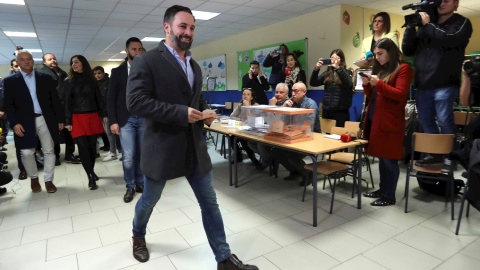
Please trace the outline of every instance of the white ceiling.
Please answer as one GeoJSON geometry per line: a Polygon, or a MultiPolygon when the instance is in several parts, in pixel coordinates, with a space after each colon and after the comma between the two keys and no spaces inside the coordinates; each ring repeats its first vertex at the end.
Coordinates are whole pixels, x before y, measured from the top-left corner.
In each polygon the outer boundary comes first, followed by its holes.
{"type": "MultiPolygon", "coordinates": [[[[195,10],[217,12],[222,14],[208,21],[197,20],[194,44],[202,44],[301,15],[341,3],[384,11],[395,14],[405,15],[412,12],[400,10],[402,5],[421,1],[418,0],[283,0],[141,0],[25,0],[26,6],[0,4],[0,54],[0,64],[9,64],[17,44],[26,49],[43,49],[43,53],[34,53],[34,58],[39,58],[46,52],[55,54],[60,63],[67,64],[72,55],[81,54],[91,61],[105,61],[111,58],[124,58],[125,54],[119,54],[125,47],[125,41],[130,37],[135,36],[141,39],[147,36],[164,37],[162,23],[165,9],[175,4],[184,5],[195,10]],[[37,33],[37,38],[15,37],[6,37],[2,31],[28,31],[37,33]]],[[[480,0],[461,0],[458,12],[467,17],[480,17],[480,0]]],[[[157,47],[158,42],[142,42],[147,50],[157,47]]]]}

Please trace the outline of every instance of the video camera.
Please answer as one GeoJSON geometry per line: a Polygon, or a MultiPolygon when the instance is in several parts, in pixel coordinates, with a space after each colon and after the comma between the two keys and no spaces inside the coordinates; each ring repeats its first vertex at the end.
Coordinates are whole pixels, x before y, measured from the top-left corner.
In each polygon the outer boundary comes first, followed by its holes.
{"type": "Polygon", "coordinates": [[[19,51],[25,49],[21,46],[16,46],[15,49],[16,49],[13,54],[15,56],[17,56],[18,52],[19,51]]]}
{"type": "Polygon", "coordinates": [[[437,9],[441,4],[443,0],[423,0],[422,2],[416,3],[411,4],[403,6],[402,9],[403,10],[411,9],[417,11],[411,14],[405,15],[405,24],[401,27],[412,26],[422,26],[422,21],[421,16],[417,13],[422,12],[427,13],[430,17],[432,22],[436,22],[438,18],[438,14],[437,9]]]}
{"type": "MultiPolygon", "coordinates": [[[[464,67],[465,73],[470,77],[471,85],[471,91],[470,93],[477,97],[480,95],[480,56],[476,56],[475,58],[469,61],[465,62],[464,67]]],[[[480,100],[480,98],[475,98],[476,101],[480,100]]],[[[479,106],[480,104],[474,104],[475,106],[479,106]]]]}

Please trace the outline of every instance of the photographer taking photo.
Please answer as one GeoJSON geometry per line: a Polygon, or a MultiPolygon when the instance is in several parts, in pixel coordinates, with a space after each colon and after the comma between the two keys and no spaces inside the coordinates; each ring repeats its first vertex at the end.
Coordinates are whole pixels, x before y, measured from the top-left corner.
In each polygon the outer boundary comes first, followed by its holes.
{"type": "Polygon", "coordinates": [[[460,93],[460,101],[462,105],[466,107],[471,106],[480,106],[480,56],[477,56],[473,61],[469,60],[465,61],[464,65],[462,68],[462,72],[464,76],[464,79],[461,86],[460,93]]]}
{"type": "MultiPolygon", "coordinates": [[[[472,34],[472,25],[469,19],[455,13],[459,4],[459,0],[443,0],[437,9],[438,21],[431,21],[429,13],[419,12],[423,24],[417,29],[409,24],[404,34],[402,45],[403,53],[407,56],[415,56],[415,68],[416,104],[418,111],[418,118],[424,129],[425,133],[438,134],[456,134],[453,112],[453,103],[459,92],[461,69],[466,47],[472,34]]],[[[416,166],[439,165],[443,164],[443,156],[427,156],[424,160],[418,161],[416,166]]],[[[448,165],[449,160],[444,163],[448,165]]]]}

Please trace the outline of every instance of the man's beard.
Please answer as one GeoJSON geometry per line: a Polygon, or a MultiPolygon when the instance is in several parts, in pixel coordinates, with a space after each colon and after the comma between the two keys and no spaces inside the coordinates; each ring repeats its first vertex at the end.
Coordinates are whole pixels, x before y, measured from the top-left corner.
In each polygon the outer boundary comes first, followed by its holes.
{"type": "MultiPolygon", "coordinates": [[[[170,39],[172,43],[176,45],[176,46],[182,50],[189,50],[191,47],[193,40],[191,37],[191,41],[188,43],[182,42],[181,40],[182,36],[178,37],[174,34],[173,30],[171,30],[170,33],[170,39]]],[[[189,36],[185,36],[183,37],[187,37],[189,36]]]]}
{"type": "Polygon", "coordinates": [[[130,61],[134,61],[133,60],[135,56],[133,56],[129,53],[127,53],[128,58],[130,61]]]}

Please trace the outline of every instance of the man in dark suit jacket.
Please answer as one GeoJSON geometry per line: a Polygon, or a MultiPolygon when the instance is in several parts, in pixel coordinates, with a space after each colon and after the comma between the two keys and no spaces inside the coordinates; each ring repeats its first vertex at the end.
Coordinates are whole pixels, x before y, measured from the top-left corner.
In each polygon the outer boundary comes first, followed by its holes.
{"type": "MultiPolygon", "coordinates": [[[[57,92],[62,106],[64,106],[64,92],[63,85],[64,81],[67,77],[67,73],[59,67],[56,58],[52,53],[47,53],[42,56],[43,62],[43,66],[37,70],[51,76],[57,85],[57,92]]],[[[65,143],[65,154],[64,158],[67,163],[77,164],[81,164],[80,160],[74,157],[75,145],[72,137],[68,129],[63,129],[60,133],[60,135],[63,135],[65,143]]],[[[57,166],[61,165],[60,158],[60,143],[56,143],[54,149],[56,158],[55,165],[57,166]]]]}
{"type": "Polygon", "coordinates": [[[111,131],[112,133],[120,136],[120,140],[122,147],[122,162],[124,173],[124,177],[126,184],[126,192],[124,196],[124,202],[128,203],[133,200],[135,192],[143,192],[144,179],[145,177],[140,169],[141,141],[141,137],[143,133],[144,123],[144,119],[134,114],[130,114],[127,109],[126,100],[126,95],[127,81],[130,71],[131,63],[135,56],[143,52],[141,41],[137,37],[132,37],[127,40],[126,45],[127,61],[123,62],[119,67],[112,69],[112,74],[107,92],[107,109],[111,131]]]}
{"type": "Polygon", "coordinates": [[[255,61],[250,62],[250,69],[247,74],[244,75],[242,79],[242,90],[246,88],[250,88],[254,94],[256,100],[259,104],[264,105],[268,105],[268,100],[265,91],[269,90],[270,86],[267,81],[261,70],[259,61],[253,60],[255,61]]]}
{"type": "Polygon", "coordinates": [[[14,137],[16,147],[21,149],[22,160],[26,170],[31,179],[31,188],[34,193],[42,191],[38,178],[38,172],[35,157],[35,148],[37,144],[37,135],[40,140],[44,154],[44,177],[46,190],[50,193],[56,192],[57,189],[53,183],[55,162],[54,147],[54,142],[59,142],[59,135],[58,130],[62,130],[65,117],[64,110],[60,103],[56,89],[56,82],[48,75],[33,70],[34,61],[30,52],[23,50],[18,52],[17,57],[17,61],[21,70],[14,75],[6,79],[4,84],[5,90],[5,107],[10,124],[13,128],[15,134],[14,137]]]}
{"type": "Polygon", "coordinates": [[[131,113],[145,118],[145,131],[142,142],[141,168],[146,176],[144,191],[136,206],[133,227],[133,254],[136,259],[142,262],[149,260],[149,256],[145,241],[146,227],[154,206],[158,202],[167,180],[185,176],[189,182],[200,204],[205,232],[218,264],[218,269],[258,269],[257,267],[243,264],[236,256],[232,254],[226,240],[222,217],[217,203],[215,191],[212,185],[212,166],[202,134],[203,124],[212,124],[213,118],[208,118],[202,121],[202,111],[208,108],[201,91],[202,80],[200,67],[191,57],[189,49],[194,38],[195,23],[191,10],[186,7],[174,5],[166,10],[164,18],[165,41],[160,43],[159,47],[137,56],[133,62],[127,86],[127,106],[131,113]]]}

